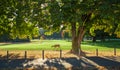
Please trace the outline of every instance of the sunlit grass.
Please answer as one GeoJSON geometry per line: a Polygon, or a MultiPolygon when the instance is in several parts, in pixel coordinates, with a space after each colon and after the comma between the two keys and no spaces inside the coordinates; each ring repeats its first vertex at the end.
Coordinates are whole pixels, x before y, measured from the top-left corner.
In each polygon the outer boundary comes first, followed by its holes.
{"type": "MultiPolygon", "coordinates": [[[[66,40],[41,40],[43,41],[39,40],[32,40],[31,42],[27,43],[14,43],[0,44],[0,49],[3,50],[54,50],[55,48],[50,47],[55,44],[60,44],[61,48],[59,49],[66,50],[70,50],[71,48],[71,42],[66,40]]],[[[83,41],[81,46],[83,50],[94,51],[97,49],[101,50],[102,51],[113,51],[115,47],[116,48],[118,49],[116,50],[120,50],[120,42],[119,44],[120,41],[112,41],[100,42],[96,42],[94,43],[90,41],[83,41]]]]}
{"type": "Polygon", "coordinates": [[[63,50],[67,50],[71,49],[71,42],[67,42],[66,40],[42,40],[44,41],[38,40],[33,40],[35,41],[31,41],[30,43],[12,43],[8,44],[0,45],[0,49],[5,50],[54,50],[54,48],[50,47],[55,44],[60,44],[61,46],[62,51],[63,50]]]}

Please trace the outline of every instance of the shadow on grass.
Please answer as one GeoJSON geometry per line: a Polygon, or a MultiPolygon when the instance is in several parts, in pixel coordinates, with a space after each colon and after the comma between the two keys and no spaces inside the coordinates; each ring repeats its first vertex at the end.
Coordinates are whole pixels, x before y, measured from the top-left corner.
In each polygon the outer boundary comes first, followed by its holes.
{"type": "Polygon", "coordinates": [[[30,43],[31,42],[2,42],[1,41],[0,46],[5,46],[9,45],[18,44],[30,43]]]}
{"type": "Polygon", "coordinates": [[[24,69],[24,68],[23,64],[29,61],[35,60],[34,59],[34,57],[29,57],[31,58],[27,59],[23,56],[20,56],[19,52],[18,54],[11,53],[8,55],[0,55],[0,70],[2,69],[3,70],[9,70],[7,69],[12,70],[22,69],[20,68],[24,69]]]}
{"type": "MultiPolygon", "coordinates": [[[[85,57],[90,60],[103,67],[104,68],[105,68],[105,69],[106,70],[106,69],[109,70],[120,70],[120,62],[113,60],[115,59],[112,60],[108,58],[105,58],[96,56],[93,56],[89,57],[85,57]]],[[[101,69],[103,70],[105,70],[104,69],[101,69]]]]}
{"type": "Polygon", "coordinates": [[[44,60],[40,58],[40,59],[31,58],[27,59],[23,58],[20,59],[20,54],[10,54],[9,57],[9,59],[5,59],[8,57],[6,56],[4,56],[0,55],[0,69],[6,69],[4,70],[9,69],[9,70],[12,69],[10,70],[21,69],[34,68],[36,69],[43,70],[47,69],[45,70],[55,70],[53,69],[61,70],[70,69],[75,70],[79,70],[83,69],[82,70],[88,69],[92,68],[90,69],[95,69],[96,67],[92,64],[88,62],[83,60],[84,59],[80,59],[75,57],[61,58],[61,59],[59,58],[45,59],[44,60]]]}
{"type": "Polygon", "coordinates": [[[0,46],[11,45],[13,43],[7,42],[3,42],[5,43],[0,43],[0,46]]]}
{"type": "Polygon", "coordinates": [[[120,62],[115,61],[101,57],[96,56],[93,56],[89,57],[85,57],[90,60],[91,60],[101,66],[120,66],[120,62]]]}
{"type": "Polygon", "coordinates": [[[120,49],[120,40],[111,40],[109,41],[102,42],[100,41],[94,42],[90,41],[86,41],[82,42],[82,45],[86,45],[95,46],[105,47],[112,48],[116,48],[120,49]]]}
{"type": "Polygon", "coordinates": [[[20,54],[16,54],[12,53],[8,55],[0,55],[0,59],[17,59],[21,57],[20,54]]]}
{"type": "MultiPolygon", "coordinates": [[[[0,58],[3,58],[1,59],[0,60],[0,69],[3,68],[12,68],[12,70],[19,68],[25,69],[29,68],[33,68],[42,70],[46,69],[47,70],[55,70],[53,69],[62,70],[68,69],[77,70],[97,70],[96,66],[94,66],[96,65],[83,58],[72,57],[62,58],[61,59],[57,58],[44,59],[44,60],[40,58],[41,59],[37,59],[33,58],[27,59],[23,58],[19,59],[20,58],[20,54],[10,54],[9,57],[11,59],[4,59],[8,56],[4,56],[0,55],[0,58]]],[[[108,69],[112,67],[118,67],[120,66],[120,62],[115,61],[107,59],[100,57],[90,56],[92,57],[85,57],[88,59],[92,61],[101,66],[103,66],[107,68],[108,69]]]]}
{"type": "Polygon", "coordinates": [[[61,59],[56,58],[52,59],[44,59],[46,60],[38,59],[30,59],[24,60],[26,59],[20,59],[6,60],[0,60],[1,65],[0,63],[0,69],[3,68],[7,68],[18,69],[16,68],[20,69],[18,68],[26,69],[31,68],[39,70],[57,70],[55,69],[60,70],[67,70],[65,69],[70,70],[68,69],[72,70],[70,69],[75,70],[91,70],[96,69],[96,67],[90,63],[86,61],[81,60],[83,59],[71,58],[63,58],[61,59]]]}

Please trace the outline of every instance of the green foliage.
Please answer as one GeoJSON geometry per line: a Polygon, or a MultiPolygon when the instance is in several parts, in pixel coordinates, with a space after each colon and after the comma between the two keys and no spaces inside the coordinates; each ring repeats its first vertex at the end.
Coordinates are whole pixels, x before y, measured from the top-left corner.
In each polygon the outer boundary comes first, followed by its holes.
{"type": "MultiPolygon", "coordinates": [[[[120,6],[119,5],[120,2],[117,0],[113,1],[109,0],[103,1],[99,0],[95,1],[90,0],[88,1],[89,0],[83,1],[85,0],[81,1],[83,0],[61,0],[60,2],[53,0],[55,1],[50,3],[50,8],[53,8],[51,9],[50,10],[51,18],[54,23],[58,23],[54,26],[56,27],[58,25],[59,27],[59,23],[58,21],[64,22],[65,23],[69,22],[70,23],[79,23],[81,27],[82,26],[85,26],[88,30],[92,27],[90,26],[94,26],[92,28],[95,26],[97,26],[96,29],[98,28],[99,29],[105,29],[105,32],[109,32],[111,35],[111,32],[114,30],[112,30],[114,27],[114,22],[113,24],[114,20],[113,19],[116,17],[120,17],[115,15],[119,15],[120,11],[119,13],[120,6]],[[60,16],[60,17],[57,16],[61,15],[60,16]],[[86,21],[87,19],[87,23],[86,21]],[[108,26],[110,27],[107,27],[108,26]]],[[[115,19],[117,22],[119,18],[117,19],[115,19]]]]}
{"type": "Polygon", "coordinates": [[[20,37],[24,38],[22,37],[26,37],[32,34],[32,33],[35,34],[33,33],[37,31],[33,30],[35,29],[35,25],[30,22],[31,12],[31,8],[32,8],[31,4],[32,4],[30,0],[25,1],[27,0],[18,1],[14,0],[8,0],[10,1],[7,0],[3,0],[5,1],[0,1],[0,11],[1,9],[0,14],[0,26],[1,24],[0,29],[2,32],[1,31],[0,36],[7,34],[12,38],[20,37]]]}
{"type": "MultiPolygon", "coordinates": [[[[19,36],[27,36],[36,35],[37,33],[37,27],[41,27],[51,32],[52,33],[53,31],[57,31],[61,29],[60,26],[63,25],[67,28],[71,28],[70,26],[74,24],[76,24],[76,30],[81,27],[85,28],[86,31],[90,31],[91,34],[95,35],[93,31],[98,29],[101,30],[103,29],[106,33],[107,31],[110,35],[112,34],[116,34],[119,38],[120,25],[119,27],[120,19],[120,1],[118,0],[78,0],[19,0],[1,0],[0,3],[0,36],[6,33],[7,34],[9,35],[13,38],[19,36]]],[[[80,32],[75,32],[78,33],[80,32]]]]}
{"type": "Polygon", "coordinates": [[[120,1],[116,0],[112,1],[110,0],[106,0],[104,1],[97,1],[96,4],[97,9],[96,10],[94,14],[95,14],[93,20],[94,24],[92,24],[92,26],[90,30],[91,34],[92,32],[93,34],[94,30],[99,29],[100,30],[104,29],[104,32],[107,32],[111,35],[115,33],[117,26],[118,23],[119,25],[119,19],[120,17],[116,15],[120,15],[120,11],[118,11],[120,8],[119,3],[120,5],[120,1]],[[117,11],[117,13],[114,12],[117,11]]]}
{"type": "Polygon", "coordinates": [[[120,25],[119,23],[116,29],[115,34],[117,34],[117,37],[120,37],[120,25]]]}

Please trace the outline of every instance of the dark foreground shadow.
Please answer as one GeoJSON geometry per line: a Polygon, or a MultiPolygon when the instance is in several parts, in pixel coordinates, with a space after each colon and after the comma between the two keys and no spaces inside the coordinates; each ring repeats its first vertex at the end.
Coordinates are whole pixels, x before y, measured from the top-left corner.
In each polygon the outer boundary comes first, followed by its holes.
{"type": "MultiPolygon", "coordinates": [[[[56,70],[54,69],[60,70],[64,70],[68,69],[75,70],[98,70],[95,65],[96,64],[94,64],[83,58],[78,59],[80,58],[78,58],[73,57],[69,58],[63,58],[59,59],[59,58],[46,59],[42,60],[44,59],[8,59],[10,60],[4,59],[0,59],[0,70],[4,68],[5,70],[5,68],[9,68],[9,70],[10,70],[11,67],[11,70],[21,69],[21,70],[29,68],[33,68],[39,70],[56,70]]],[[[88,59],[96,63],[97,64],[106,68],[109,70],[119,70],[120,68],[120,62],[115,61],[100,57],[85,57],[88,59]]]]}
{"type": "Polygon", "coordinates": [[[95,57],[91,56],[93,57],[85,57],[90,60],[91,60],[101,66],[120,66],[120,62],[115,61],[101,57],[93,56],[95,57]]]}
{"type": "MultiPolygon", "coordinates": [[[[107,70],[120,70],[120,62],[114,60],[112,60],[108,58],[99,57],[95,56],[94,57],[92,56],[92,57],[86,57],[88,59],[103,67],[106,68],[105,70],[107,69],[107,70]]],[[[104,70],[104,69],[103,70],[104,70]]]]}
{"type": "MultiPolygon", "coordinates": [[[[120,47],[120,40],[111,40],[109,41],[102,42],[100,41],[95,42],[89,41],[85,41],[81,43],[84,45],[97,46],[101,47],[114,48],[120,49],[119,45],[120,47]]],[[[96,46],[96,48],[97,48],[97,47],[96,46]]]]}
{"type": "MultiPolygon", "coordinates": [[[[11,60],[3,59],[1,60],[0,61],[0,68],[19,68],[23,67],[23,63],[27,62],[27,60],[23,59],[13,59],[11,60]]],[[[29,61],[30,61],[30,60],[29,59],[29,61]]]]}
{"type": "Polygon", "coordinates": [[[89,70],[87,69],[93,70],[97,70],[95,66],[89,62],[87,61],[82,60],[84,59],[72,58],[65,58],[57,59],[59,58],[55,58],[53,59],[44,59],[46,60],[38,59],[26,59],[28,60],[24,59],[15,59],[9,60],[3,59],[5,60],[0,60],[0,70],[4,68],[10,68],[8,69],[12,68],[14,70],[14,69],[18,69],[21,68],[19,69],[33,68],[39,70],[56,70],[54,69],[60,70],[64,70],[68,69],[75,70],[89,70]]]}

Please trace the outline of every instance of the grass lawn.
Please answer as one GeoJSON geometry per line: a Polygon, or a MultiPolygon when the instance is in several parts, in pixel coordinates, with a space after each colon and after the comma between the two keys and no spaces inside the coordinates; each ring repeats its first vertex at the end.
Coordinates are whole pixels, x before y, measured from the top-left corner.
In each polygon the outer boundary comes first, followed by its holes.
{"type": "MultiPolygon", "coordinates": [[[[66,40],[41,40],[43,41],[39,40],[33,40],[29,43],[0,43],[0,50],[54,50],[54,48],[50,47],[55,44],[60,44],[61,45],[61,49],[64,50],[70,50],[71,48],[71,42],[69,42],[66,40]]],[[[99,42],[99,41],[95,43],[94,43],[90,41],[86,41],[82,42],[82,49],[84,50],[91,51],[95,51],[97,48],[102,51],[113,51],[114,46],[116,48],[118,49],[116,50],[120,50],[120,42],[118,39],[117,41],[113,41],[99,42]]]]}
{"type": "Polygon", "coordinates": [[[29,43],[30,42],[26,43],[1,43],[0,45],[0,49],[5,50],[54,50],[54,48],[50,47],[55,44],[60,44],[61,46],[62,51],[63,50],[67,50],[71,49],[71,42],[68,42],[64,40],[41,40],[43,41],[39,40],[33,40],[29,43]]]}

